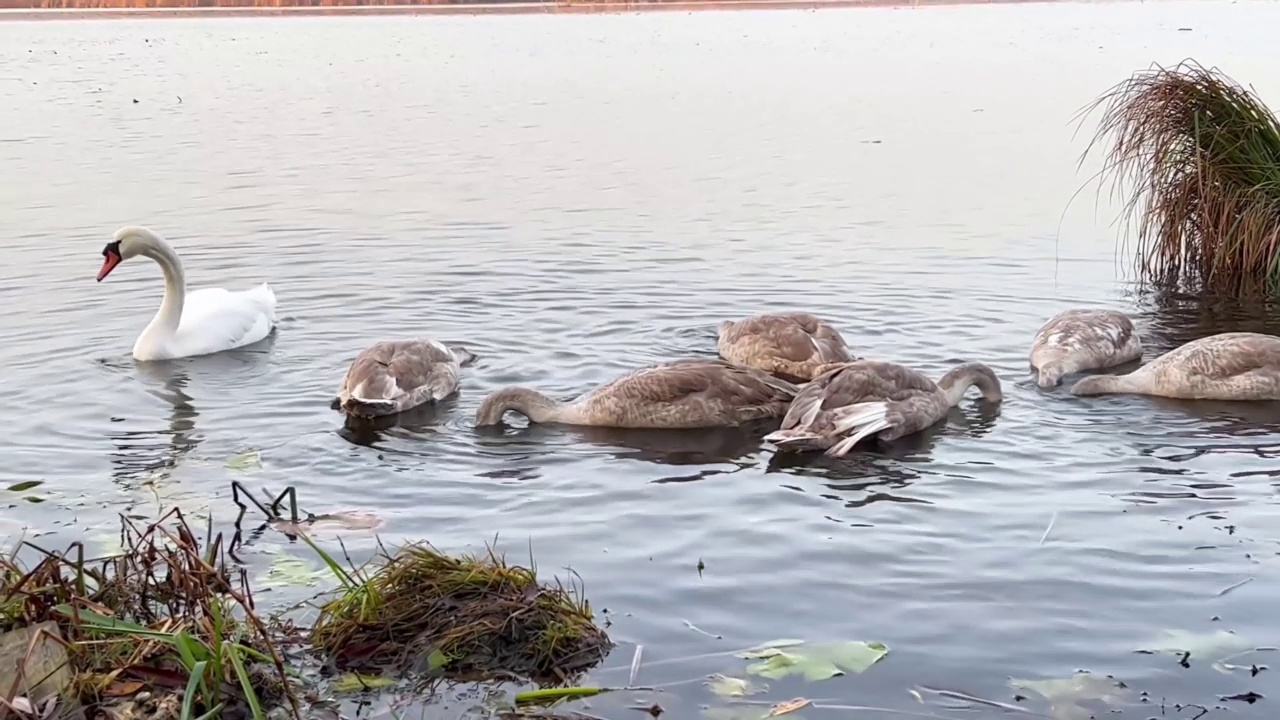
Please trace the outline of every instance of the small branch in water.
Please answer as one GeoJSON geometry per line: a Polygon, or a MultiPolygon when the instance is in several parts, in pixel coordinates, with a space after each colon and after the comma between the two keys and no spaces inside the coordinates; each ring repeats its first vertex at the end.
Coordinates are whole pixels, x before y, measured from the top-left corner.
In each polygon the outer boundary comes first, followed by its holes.
{"type": "Polygon", "coordinates": [[[629,677],[628,685],[634,685],[637,678],[640,666],[643,648],[643,645],[637,645],[634,654],[629,677]]]}
{"type": "Polygon", "coordinates": [[[1057,511],[1054,511],[1051,517],[1048,525],[1044,531],[1038,545],[1043,545],[1053,528],[1056,521],[1057,511]]]}
{"type": "Polygon", "coordinates": [[[1218,592],[1216,597],[1222,597],[1255,579],[1253,577],[1249,577],[1234,584],[1218,592]]]}
{"type": "Polygon", "coordinates": [[[723,639],[721,635],[710,633],[697,627],[687,620],[681,621],[691,630],[715,639],[723,639]]]}
{"type": "Polygon", "coordinates": [[[1182,709],[1197,709],[1201,711],[1189,720],[1198,720],[1205,715],[1209,713],[1209,709],[1202,705],[1194,704],[1182,705],[1182,709]]]}
{"type": "Polygon", "coordinates": [[[916,692],[912,693],[922,702],[924,701],[920,696],[920,691],[941,697],[953,699],[975,704],[983,705],[1013,712],[1036,715],[1040,714],[1026,708],[961,692],[935,688],[919,685],[914,688],[916,692]]]}
{"type": "MultiPolygon", "coordinates": [[[[823,702],[814,702],[809,706],[817,710],[848,710],[861,711],[884,712],[895,715],[905,715],[911,717],[932,717],[937,720],[955,720],[945,715],[938,715],[933,712],[916,712],[912,710],[895,710],[891,707],[876,707],[868,705],[829,705],[823,702]]],[[[773,705],[774,701],[760,701],[751,700],[747,701],[737,701],[734,705],[773,705]]],[[[1019,706],[1018,710],[1026,711],[1019,706]]]]}

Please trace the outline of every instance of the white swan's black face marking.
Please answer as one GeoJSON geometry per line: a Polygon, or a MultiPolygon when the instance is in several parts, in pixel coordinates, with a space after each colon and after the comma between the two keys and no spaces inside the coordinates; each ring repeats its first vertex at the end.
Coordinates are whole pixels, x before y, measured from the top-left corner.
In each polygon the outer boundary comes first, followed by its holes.
{"type": "Polygon", "coordinates": [[[120,241],[115,241],[107,244],[102,252],[104,259],[103,264],[97,276],[97,281],[101,281],[123,260],[120,248],[120,241]]]}

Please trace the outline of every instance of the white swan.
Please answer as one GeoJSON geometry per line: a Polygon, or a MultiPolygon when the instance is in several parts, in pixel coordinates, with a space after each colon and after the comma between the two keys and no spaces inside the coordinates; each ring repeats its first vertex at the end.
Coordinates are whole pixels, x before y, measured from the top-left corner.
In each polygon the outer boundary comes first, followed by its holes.
{"type": "Polygon", "coordinates": [[[160,309],[136,340],[132,353],[134,358],[141,361],[161,360],[209,354],[241,347],[264,339],[276,325],[276,296],[266,283],[244,291],[229,291],[222,288],[208,288],[187,292],[182,265],[176,252],[164,239],[145,227],[127,226],[118,230],[102,252],[104,262],[97,276],[99,283],[124,260],[141,255],[152,259],[161,267],[165,282],[165,290],[160,309]]]}

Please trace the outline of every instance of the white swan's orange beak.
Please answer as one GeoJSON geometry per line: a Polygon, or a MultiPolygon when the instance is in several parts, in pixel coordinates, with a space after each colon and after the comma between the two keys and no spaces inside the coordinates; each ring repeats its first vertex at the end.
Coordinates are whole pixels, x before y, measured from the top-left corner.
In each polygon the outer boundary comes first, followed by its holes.
{"type": "Polygon", "coordinates": [[[104,262],[100,270],[97,275],[97,280],[99,282],[109,274],[122,260],[121,256],[117,253],[107,250],[104,254],[104,262]]]}

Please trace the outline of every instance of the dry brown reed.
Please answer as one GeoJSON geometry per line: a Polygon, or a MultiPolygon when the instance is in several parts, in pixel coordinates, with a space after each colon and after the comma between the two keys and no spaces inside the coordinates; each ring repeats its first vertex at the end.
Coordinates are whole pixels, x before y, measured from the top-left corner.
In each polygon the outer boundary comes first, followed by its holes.
{"type": "Polygon", "coordinates": [[[1108,138],[1112,139],[1101,174],[1112,179],[1112,191],[1123,199],[1121,216],[1126,230],[1136,231],[1135,264],[1140,282],[1192,291],[1244,296],[1280,292],[1280,123],[1256,94],[1240,86],[1215,69],[1207,69],[1190,60],[1171,68],[1156,67],[1140,72],[1112,88],[1084,111],[1085,115],[1104,107],[1099,127],[1084,156],[1108,138]]]}
{"type": "Polygon", "coordinates": [[[221,536],[208,533],[204,551],[181,512],[174,508],[152,523],[143,526],[122,515],[122,553],[105,558],[86,558],[83,544],[74,542],[65,552],[53,552],[24,542],[43,557],[33,567],[24,570],[15,557],[0,559],[0,630],[55,621],[68,648],[75,679],[72,691],[91,716],[139,690],[178,696],[183,717],[263,717],[263,704],[287,704],[298,718],[298,709],[272,632],[255,613],[245,571],[227,564],[221,536]]]}
{"type": "Polygon", "coordinates": [[[338,595],[324,604],[312,631],[313,644],[327,651],[340,666],[361,668],[394,666],[403,669],[434,670],[452,677],[489,678],[525,677],[540,683],[567,683],[601,660],[613,645],[604,631],[595,625],[589,603],[582,596],[580,587],[540,586],[535,569],[511,565],[490,549],[478,556],[451,557],[426,544],[408,544],[392,554],[383,551],[369,572],[343,573],[343,586],[338,595]]]}

